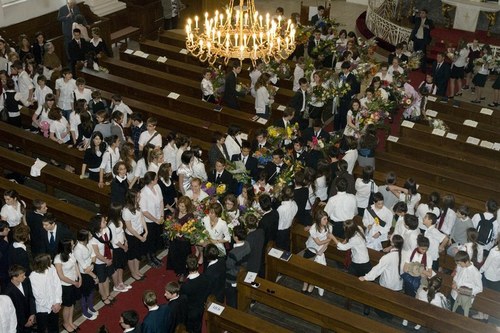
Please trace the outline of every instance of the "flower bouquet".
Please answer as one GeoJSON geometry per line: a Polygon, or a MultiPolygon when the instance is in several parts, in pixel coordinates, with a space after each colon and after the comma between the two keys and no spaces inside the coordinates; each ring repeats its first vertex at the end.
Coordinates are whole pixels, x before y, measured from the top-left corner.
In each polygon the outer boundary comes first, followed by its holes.
{"type": "Polygon", "coordinates": [[[330,99],[333,97],[332,92],[331,90],[326,88],[321,85],[317,85],[312,88],[311,98],[315,103],[320,102],[325,103],[330,99]]]}
{"type": "Polygon", "coordinates": [[[218,99],[222,96],[224,92],[225,78],[224,72],[222,71],[220,67],[219,68],[213,67],[209,67],[209,70],[211,70],[211,77],[210,79],[213,86],[214,94],[217,99],[218,99]]]}
{"type": "Polygon", "coordinates": [[[331,85],[331,93],[332,95],[340,98],[344,96],[351,91],[351,87],[349,83],[339,80],[338,83],[334,84],[331,85]]]}
{"type": "Polygon", "coordinates": [[[270,152],[266,147],[262,147],[255,151],[252,156],[256,158],[258,160],[258,164],[261,165],[265,165],[272,160],[271,150],[270,152]]]}
{"type": "Polygon", "coordinates": [[[279,88],[271,84],[269,84],[268,83],[267,88],[269,94],[269,98],[272,100],[274,100],[274,96],[275,97],[277,92],[279,88]]]}
{"type": "Polygon", "coordinates": [[[448,126],[445,124],[443,120],[435,118],[430,118],[429,120],[429,124],[433,129],[437,129],[442,130],[446,132],[450,131],[449,130],[448,126]]]}
{"type": "Polygon", "coordinates": [[[413,105],[413,97],[411,96],[405,95],[402,100],[402,107],[406,109],[413,105]]]}
{"type": "Polygon", "coordinates": [[[226,161],[226,170],[232,174],[234,178],[237,182],[246,184],[251,183],[251,177],[249,176],[249,172],[246,168],[242,161],[236,161],[234,162],[230,161],[226,161]]]}
{"type": "Polygon", "coordinates": [[[280,79],[284,79],[287,80],[291,78],[293,74],[289,65],[287,62],[283,62],[279,65],[277,74],[280,79]]]}
{"type": "Polygon", "coordinates": [[[183,237],[191,242],[191,244],[199,244],[203,242],[209,238],[204,225],[200,219],[194,218],[189,220],[183,225],[182,225],[180,229],[180,233],[183,237]]]}
{"type": "Polygon", "coordinates": [[[242,83],[238,83],[236,86],[236,92],[241,95],[247,95],[249,93],[250,89],[248,86],[242,83]]]}
{"type": "Polygon", "coordinates": [[[172,216],[168,216],[165,218],[164,225],[164,229],[167,236],[171,241],[177,237],[181,237],[181,231],[182,225],[178,223],[176,219],[172,216]]]}
{"type": "Polygon", "coordinates": [[[213,186],[215,185],[210,182],[204,182],[206,183],[202,183],[201,189],[210,196],[213,196],[215,194],[216,188],[213,186]]]}
{"type": "Polygon", "coordinates": [[[415,70],[419,69],[421,65],[421,61],[423,56],[423,52],[422,51],[418,51],[412,53],[407,62],[407,68],[410,70],[415,70]]]}
{"type": "Polygon", "coordinates": [[[284,167],[283,165],[284,170],[280,173],[274,185],[274,189],[273,189],[275,197],[280,196],[283,189],[285,187],[293,184],[294,178],[296,172],[303,169],[304,167],[300,161],[294,161],[290,156],[286,155],[284,158],[284,167]]]}
{"type": "Polygon", "coordinates": [[[226,193],[227,189],[227,188],[226,184],[221,184],[217,185],[216,189],[216,193],[218,196],[222,196],[226,193]]]}

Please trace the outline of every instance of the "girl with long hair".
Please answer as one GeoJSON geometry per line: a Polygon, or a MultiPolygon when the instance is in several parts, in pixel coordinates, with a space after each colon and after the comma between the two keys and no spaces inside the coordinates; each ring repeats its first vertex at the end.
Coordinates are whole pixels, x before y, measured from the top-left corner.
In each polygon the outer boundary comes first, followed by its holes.
{"type": "Polygon", "coordinates": [[[108,227],[113,236],[111,241],[113,256],[112,263],[116,270],[116,283],[114,287],[114,291],[125,291],[132,288],[131,286],[125,284],[123,280],[123,271],[127,263],[127,258],[128,244],[125,235],[125,225],[122,216],[122,212],[123,208],[122,204],[111,202],[108,213],[108,227]]]}
{"type": "Polygon", "coordinates": [[[88,178],[94,181],[98,182],[99,180],[100,166],[102,161],[103,155],[106,150],[106,144],[103,137],[102,132],[97,131],[92,134],[90,140],[89,147],[85,150],[82,167],[80,178],[86,178],[86,172],[88,168],[88,178]]]}

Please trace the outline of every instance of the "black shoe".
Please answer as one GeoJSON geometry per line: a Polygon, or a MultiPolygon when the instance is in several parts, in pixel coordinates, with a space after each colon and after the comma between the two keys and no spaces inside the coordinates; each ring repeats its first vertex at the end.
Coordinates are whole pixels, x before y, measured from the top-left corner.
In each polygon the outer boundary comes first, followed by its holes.
{"type": "Polygon", "coordinates": [[[499,104],[495,102],[491,103],[489,103],[488,106],[491,107],[497,107],[499,104]]]}
{"type": "Polygon", "coordinates": [[[370,313],[370,307],[366,306],[365,306],[363,310],[363,314],[366,316],[368,316],[370,313]]]}
{"type": "Polygon", "coordinates": [[[479,104],[482,102],[479,100],[472,100],[471,103],[479,104]]]}
{"type": "Polygon", "coordinates": [[[162,261],[158,258],[155,256],[153,256],[151,257],[152,261],[154,261],[157,265],[161,266],[162,265],[162,261]]]}

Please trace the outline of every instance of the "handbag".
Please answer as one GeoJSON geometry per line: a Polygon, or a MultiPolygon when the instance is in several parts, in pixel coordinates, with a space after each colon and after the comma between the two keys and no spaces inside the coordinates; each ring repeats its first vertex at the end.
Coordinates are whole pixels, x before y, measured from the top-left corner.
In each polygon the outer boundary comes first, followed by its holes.
{"type": "Polygon", "coordinates": [[[457,291],[460,295],[467,296],[471,297],[472,295],[472,288],[467,287],[463,286],[462,286],[458,288],[457,291]]]}

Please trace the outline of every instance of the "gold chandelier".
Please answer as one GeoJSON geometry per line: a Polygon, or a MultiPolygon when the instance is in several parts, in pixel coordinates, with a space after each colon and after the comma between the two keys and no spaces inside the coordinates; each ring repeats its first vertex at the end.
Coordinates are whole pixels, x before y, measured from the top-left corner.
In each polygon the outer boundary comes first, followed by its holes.
{"type": "Polygon", "coordinates": [[[200,22],[199,16],[195,16],[193,21],[190,17],[186,25],[186,32],[187,36],[186,47],[188,51],[203,62],[208,61],[212,66],[218,58],[224,58],[226,65],[230,58],[241,59],[251,59],[253,64],[258,58],[267,63],[273,58],[277,61],[288,58],[295,48],[295,27],[290,20],[286,21],[283,17],[272,18],[268,12],[264,17],[258,13],[255,8],[254,0],[230,0],[230,4],[226,7],[225,14],[217,10],[214,17],[210,17],[206,12],[204,16],[204,23],[200,22]],[[235,6],[235,1],[239,2],[239,6],[235,6]]]}

